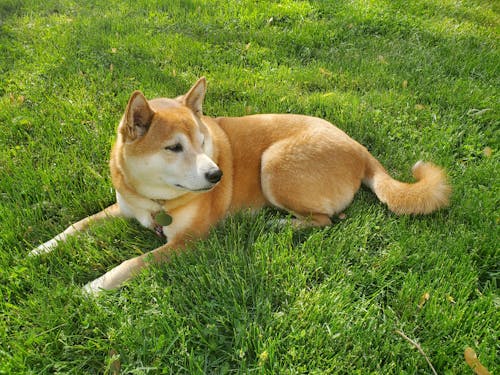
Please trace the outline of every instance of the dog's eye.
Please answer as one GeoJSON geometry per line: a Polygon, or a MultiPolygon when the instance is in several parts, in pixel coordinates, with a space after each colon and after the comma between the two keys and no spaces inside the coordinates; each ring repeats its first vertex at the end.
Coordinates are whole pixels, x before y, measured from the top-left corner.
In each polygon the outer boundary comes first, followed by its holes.
{"type": "Polygon", "coordinates": [[[183,146],[179,143],[177,143],[171,146],[167,146],[166,149],[167,150],[177,153],[182,152],[183,150],[183,146]]]}

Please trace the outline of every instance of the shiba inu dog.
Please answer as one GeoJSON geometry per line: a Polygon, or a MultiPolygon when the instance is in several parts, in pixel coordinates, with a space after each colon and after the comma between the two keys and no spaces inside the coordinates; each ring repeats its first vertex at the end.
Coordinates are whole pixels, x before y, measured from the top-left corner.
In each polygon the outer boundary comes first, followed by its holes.
{"type": "Polygon", "coordinates": [[[203,115],[202,106],[206,90],[206,80],[202,76],[186,94],[173,99],[164,98],[149,100],[139,91],[132,93],[118,128],[117,139],[111,153],[110,167],[113,185],[116,191],[116,203],[101,212],[86,218],[68,227],[65,231],[33,250],[30,255],[46,254],[70,235],[85,228],[93,221],[120,216],[137,219],[142,225],[167,238],[166,244],[148,253],[124,262],[85,286],[84,291],[93,294],[103,289],[116,288],[152,263],[167,261],[172,254],[183,249],[189,241],[203,236],[218,222],[232,212],[245,208],[257,209],[269,205],[288,211],[295,217],[294,224],[298,226],[323,226],[331,224],[330,217],[341,212],[349,205],[362,183],[369,187],[390,210],[398,214],[427,214],[447,205],[451,191],[444,170],[430,163],[417,162],[412,170],[417,182],[410,184],[397,181],[390,177],[384,168],[365,148],[332,124],[322,119],[300,115],[274,114],[212,118],[203,115]]]}

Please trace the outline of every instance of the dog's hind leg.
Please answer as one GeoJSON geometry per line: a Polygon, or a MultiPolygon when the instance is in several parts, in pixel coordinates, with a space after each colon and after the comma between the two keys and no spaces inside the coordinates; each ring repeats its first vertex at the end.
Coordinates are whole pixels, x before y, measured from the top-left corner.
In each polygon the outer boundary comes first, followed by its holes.
{"type": "Polygon", "coordinates": [[[356,165],[360,157],[348,147],[335,146],[334,140],[325,139],[321,135],[307,134],[302,137],[283,140],[271,146],[263,153],[261,167],[261,184],[264,195],[271,204],[292,213],[296,217],[291,224],[298,227],[313,226],[325,226],[331,224],[330,217],[343,211],[350,203],[361,184],[361,171],[356,165]]]}
{"type": "Polygon", "coordinates": [[[48,253],[55,249],[59,242],[63,242],[70,236],[77,232],[87,229],[90,224],[94,222],[110,218],[123,216],[122,215],[119,205],[116,203],[98,213],[91,216],[85,218],[71,225],[65,230],[50,240],[42,244],[36,248],[32,250],[29,254],[31,256],[37,256],[43,254],[48,253]]]}

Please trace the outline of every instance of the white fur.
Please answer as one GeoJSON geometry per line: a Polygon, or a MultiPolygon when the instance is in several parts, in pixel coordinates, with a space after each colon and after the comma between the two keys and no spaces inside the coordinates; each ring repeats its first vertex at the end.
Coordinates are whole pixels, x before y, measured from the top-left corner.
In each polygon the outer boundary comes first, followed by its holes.
{"type": "MultiPolygon", "coordinates": [[[[206,180],[205,173],[218,168],[208,154],[201,149],[201,144],[203,136],[200,132],[200,145],[193,145],[184,134],[178,134],[173,137],[169,144],[181,143],[183,151],[177,153],[164,149],[146,156],[127,155],[127,169],[128,175],[138,193],[151,199],[171,200],[179,197],[187,191],[198,191],[211,189],[214,185],[206,180]]],[[[210,138],[206,137],[205,142],[207,151],[211,152],[212,147],[210,138]]]]}
{"type": "Polygon", "coordinates": [[[51,252],[55,249],[60,241],[65,240],[63,239],[61,235],[61,234],[46,242],[34,249],[30,251],[29,256],[36,256],[51,252]]]}
{"type": "Polygon", "coordinates": [[[194,218],[198,215],[198,206],[194,204],[192,205],[188,205],[181,209],[180,212],[177,212],[173,221],[169,226],[163,227],[163,231],[169,242],[175,241],[177,237],[186,231],[186,229],[190,228],[194,218]]]}
{"type": "Polygon", "coordinates": [[[152,201],[148,199],[138,199],[133,202],[128,201],[118,192],[116,192],[116,198],[117,202],[124,217],[132,218],[136,218],[144,227],[150,228],[154,228],[154,223],[152,218],[152,214],[161,210],[161,205],[152,201]]]}

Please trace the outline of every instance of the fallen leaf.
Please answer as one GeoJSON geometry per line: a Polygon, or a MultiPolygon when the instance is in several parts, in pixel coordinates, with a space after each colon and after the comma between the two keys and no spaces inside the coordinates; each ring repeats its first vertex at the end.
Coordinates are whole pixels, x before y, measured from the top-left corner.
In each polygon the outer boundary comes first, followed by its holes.
{"type": "Polygon", "coordinates": [[[333,73],[324,68],[321,68],[320,66],[319,71],[320,73],[325,76],[330,77],[334,74],[333,73]]]}
{"type": "Polygon", "coordinates": [[[117,53],[117,48],[111,48],[111,52],[114,54],[117,53]]]}
{"type": "Polygon", "coordinates": [[[259,359],[258,361],[259,365],[262,365],[267,362],[269,355],[267,350],[259,354],[259,359]]]}
{"type": "Polygon", "coordinates": [[[455,304],[456,302],[454,299],[450,294],[449,296],[448,294],[447,299],[450,303],[455,304]]]}
{"type": "Polygon", "coordinates": [[[405,79],[402,83],[402,87],[405,89],[406,89],[408,85],[408,81],[406,80],[405,79]]]}
{"type": "Polygon", "coordinates": [[[421,110],[425,109],[425,106],[421,104],[416,104],[415,107],[416,110],[421,110]]]}
{"type": "Polygon", "coordinates": [[[487,157],[491,157],[493,152],[492,148],[490,147],[485,147],[483,151],[483,154],[487,157]]]}
{"type": "Polygon", "coordinates": [[[121,367],[120,356],[116,350],[115,349],[111,349],[109,353],[109,355],[111,358],[110,370],[110,374],[115,375],[119,375],[120,373],[121,367]]]}
{"type": "Polygon", "coordinates": [[[25,96],[21,95],[16,97],[13,93],[10,93],[9,95],[10,103],[13,104],[23,104],[25,100],[25,96]]]}
{"type": "Polygon", "coordinates": [[[384,64],[388,64],[388,63],[384,56],[382,55],[378,55],[377,59],[378,59],[379,62],[384,64]]]}
{"type": "Polygon", "coordinates": [[[490,373],[480,362],[475,352],[472,348],[468,347],[467,346],[464,353],[464,357],[466,362],[477,375],[490,375],[490,373]]]}
{"type": "Polygon", "coordinates": [[[245,50],[248,51],[251,45],[250,41],[249,44],[248,42],[245,46],[245,50]]]}
{"type": "Polygon", "coordinates": [[[421,309],[430,298],[430,294],[427,292],[425,292],[421,297],[419,301],[418,307],[421,309]]]}
{"type": "Polygon", "coordinates": [[[244,350],[242,349],[240,349],[239,352],[239,356],[242,360],[244,358],[246,354],[244,350]]]}

